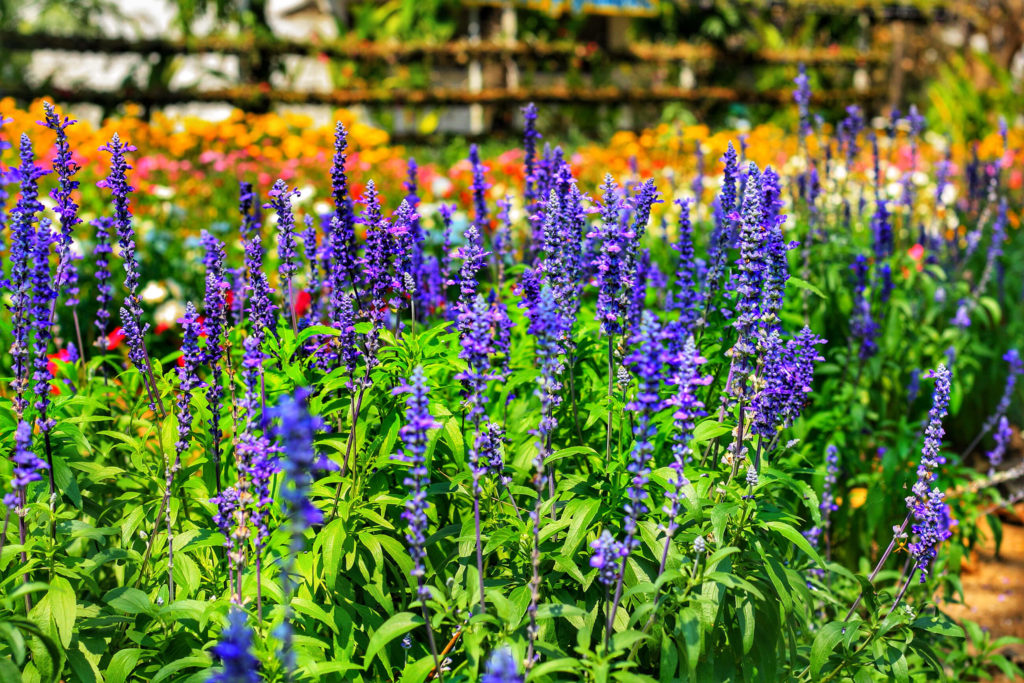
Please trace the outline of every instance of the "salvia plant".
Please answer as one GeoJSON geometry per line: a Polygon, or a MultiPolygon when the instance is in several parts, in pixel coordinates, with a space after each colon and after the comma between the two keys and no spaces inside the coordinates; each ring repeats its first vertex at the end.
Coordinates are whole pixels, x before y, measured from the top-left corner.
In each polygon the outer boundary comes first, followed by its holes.
{"type": "Polygon", "coordinates": [[[155,198],[133,188],[134,147],[114,133],[97,168],[81,167],[66,131],[76,123],[48,104],[39,131],[0,131],[4,302],[0,435],[6,447],[0,555],[0,674],[11,681],[777,681],[966,680],[956,671],[1022,673],[994,647],[967,647],[963,629],[942,611],[959,599],[960,558],[981,538],[980,518],[1002,503],[999,485],[1020,459],[1011,443],[1020,412],[1018,341],[1024,337],[1019,194],[1012,191],[1014,134],[1006,133],[998,157],[930,158],[919,113],[873,120],[855,106],[829,125],[813,112],[811,80],[802,68],[795,82],[798,151],[767,166],[745,138],[730,143],[718,167],[700,140],[691,163],[655,180],[632,170],[591,187],[567,149],[541,142],[537,108],[527,106],[519,187],[498,182],[482,150],[473,145],[457,203],[437,203],[420,165],[408,158],[400,187],[384,187],[351,166],[348,132],[339,122],[320,187],[297,189],[271,171],[222,190],[236,211],[231,223],[192,224],[182,245],[158,242],[159,229],[135,214],[155,198]],[[147,271],[169,257],[182,272],[173,316],[151,309],[147,271]],[[54,150],[32,146],[44,127],[54,150]]]}

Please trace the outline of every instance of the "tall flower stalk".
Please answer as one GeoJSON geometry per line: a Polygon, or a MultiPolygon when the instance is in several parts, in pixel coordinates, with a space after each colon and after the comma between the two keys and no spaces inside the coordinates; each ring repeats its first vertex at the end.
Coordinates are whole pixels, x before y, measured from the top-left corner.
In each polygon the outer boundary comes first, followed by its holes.
{"type": "Polygon", "coordinates": [[[16,173],[20,186],[20,196],[12,212],[11,221],[10,285],[12,302],[12,344],[11,348],[14,396],[13,401],[16,416],[19,421],[28,407],[28,400],[24,397],[29,387],[29,368],[31,364],[32,294],[34,253],[37,247],[36,227],[42,207],[38,199],[38,179],[46,175],[46,171],[36,165],[32,144],[28,136],[23,134],[20,142],[19,153],[20,163],[16,173]]]}
{"type": "Polygon", "coordinates": [[[628,556],[639,544],[637,537],[640,518],[649,511],[646,502],[648,497],[647,486],[650,475],[650,463],[654,449],[652,440],[656,430],[651,421],[662,404],[659,393],[664,371],[665,352],[663,344],[661,327],[652,312],[645,311],[640,326],[634,335],[633,352],[627,359],[639,381],[639,386],[633,399],[626,407],[636,414],[636,422],[633,429],[634,443],[627,468],[630,478],[630,483],[626,490],[623,551],[614,594],[608,616],[607,631],[611,632],[618,606],[622,596],[625,569],[628,556]]]}
{"type": "MultiPolygon", "coordinates": [[[[893,538],[867,579],[872,583],[898,543],[907,538],[907,528],[913,518],[919,521],[912,531],[919,536],[910,549],[914,568],[897,597],[893,609],[899,602],[915,571],[921,570],[923,581],[929,562],[933,559],[936,546],[945,538],[951,523],[941,490],[932,486],[936,469],[946,461],[941,454],[941,446],[944,430],[942,423],[948,412],[951,386],[951,373],[943,364],[930,375],[935,378],[932,406],[929,415],[916,481],[912,489],[912,494],[906,498],[908,513],[902,524],[893,527],[893,538]]],[[[846,614],[844,621],[848,621],[863,597],[863,590],[846,614]]]]}
{"type": "MultiPolygon", "coordinates": [[[[47,354],[52,334],[50,311],[57,294],[52,279],[53,275],[50,266],[50,256],[53,239],[50,220],[44,217],[40,222],[31,254],[31,315],[33,331],[32,357],[36,418],[36,425],[42,435],[50,482],[50,512],[55,510],[57,491],[54,476],[51,433],[56,423],[49,414],[51,386],[51,376],[47,354]]],[[[56,537],[56,523],[54,518],[50,525],[50,538],[56,537]]]]}
{"type": "Polygon", "coordinates": [[[114,133],[109,143],[99,149],[111,155],[110,171],[107,177],[96,184],[100,187],[109,189],[112,196],[113,216],[125,272],[126,297],[121,312],[122,324],[130,350],[129,359],[141,374],[149,397],[150,407],[161,419],[167,416],[154,379],[152,364],[143,338],[150,325],[142,323],[142,309],[138,291],[140,275],[136,255],[135,235],[130,207],[130,194],[135,190],[127,181],[127,172],[132,168],[127,162],[125,155],[136,150],[133,145],[122,143],[118,134],[114,133]]]}
{"type": "Polygon", "coordinates": [[[179,383],[176,404],[176,414],[178,422],[178,436],[175,446],[175,454],[173,464],[165,453],[165,485],[163,507],[167,512],[168,592],[169,601],[173,602],[175,594],[173,550],[173,539],[172,516],[170,512],[170,501],[173,495],[175,481],[180,470],[182,457],[191,447],[193,415],[191,404],[194,391],[201,386],[198,371],[203,362],[203,354],[199,347],[199,339],[201,324],[194,305],[188,301],[182,324],[183,333],[182,350],[183,361],[178,369],[179,383]]]}
{"type": "Polygon", "coordinates": [[[699,367],[706,361],[698,354],[693,337],[689,337],[685,342],[677,359],[671,381],[675,386],[675,393],[665,402],[674,409],[673,415],[674,423],[671,451],[672,455],[671,467],[670,488],[666,495],[666,503],[663,509],[668,521],[664,548],[658,572],[658,577],[665,571],[670,544],[679,525],[678,520],[682,510],[682,501],[685,497],[683,489],[689,482],[685,474],[685,468],[691,457],[690,445],[697,419],[705,414],[704,405],[696,395],[697,387],[705,385],[711,379],[700,376],[699,367]]]}
{"type": "Polygon", "coordinates": [[[625,306],[622,295],[624,272],[623,261],[628,242],[632,239],[632,234],[622,226],[623,203],[620,190],[611,175],[606,175],[601,189],[603,200],[599,225],[586,236],[595,242],[597,251],[593,266],[597,272],[598,294],[596,315],[601,324],[602,333],[607,337],[607,381],[606,462],[610,461],[613,423],[614,344],[616,335],[622,332],[622,320],[625,314],[625,306]]]}
{"type": "Polygon", "coordinates": [[[291,201],[300,194],[297,189],[289,189],[284,180],[278,179],[268,194],[270,200],[264,207],[275,211],[277,220],[278,268],[280,281],[285,299],[285,307],[292,326],[293,334],[298,335],[298,324],[295,308],[296,301],[293,286],[293,277],[299,268],[297,261],[295,222],[291,201]]]}
{"type": "Polygon", "coordinates": [[[426,383],[422,366],[416,366],[407,384],[395,389],[394,394],[406,393],[406,421],[398,432],[404,447],[404,454],[396,454],[395,459],[410,465],[404,481],[409,496],[402,516],[408,525],[406,535],[409,553],[413,561],[412,575],[417,584],[416,599],[419,603],[427,631],[429,646],[439,677],[441,668],[427,603],[431,593],[425,584],[426,568],[425,564],[426,554],[425,545],[429,522],[428,515],[430,504],[427,498],[427,490],[430,481],[425,455],[429,439],[427,431],[439,427],[429,412],[429,388],[426,383]]]}
{"type": "Polygon", "coordinates": [[[295,584],[293,576],[295,556],[303,549],[305,531],[323,520],[322,512],[309,500],[314,471],[323,467],[323,460],[317,456],[313,443],[315,435],[323,427],[322,420],[309,413],[308,402],[309,392],[305,389],[298,389],[293,396],[283,395],[273,412],[273,418],[281,420],[277,433],[283,455],[282,468],[285,477],[280,491],[284,501],[291,541],[281,569],[281,579],[285,616],[277,632],[281,645],[280,657],[287,681],[295,680],[296,661],[293,646],[292,611],[291,600],[295,584]]]}
{"type": "Polygon", "coordinates": [[[223,669],[207,679],[207,683],[258,683],[262,680],[259,674],[259,660],[251,653],[253,633],[247,622],[247,616],[239,607],[233,606],[229,611],[227,624],[223,630],[218,644],[211,648],[211,652],[221,665],[223,669]]]}
{"type": "Polygon", "coordinates": [[[1017,384],[1019,377],[1024,374],[1024,361],[1016,348],[1012,348],[1004,354],[1002,358],[1007,364],[1007,376],[1004,391],[994,412],[986,419],[980,431],[961,455],[961,460],[972,452],[986,435],[996,426],[1009,409],[1017,384]]]}
{"type": "Polygon", "coordinates": [[[561,318],[551,287],[545,287],[541,290],[535,309],[530,312],[531,322],[529,330],[536,342],[536,358],[539,371],[535,393],[540,400],[541,407],[539,424],[533,433],[536,437],[536,453],[533,464],[534,468],[533,481],[536,497],[531,516],[533,527],[533,546],[531,554],[530,604],[527,610],[530,622],[527,632],[529,642],[526,663],[528,670],[536,663],[535,644],[539,631],[536,615],[540,596],[540,528],[544,489],[548,478],[546,461],[551,452],[551,437],[558,424],[554,413],[561,402],[562,385],[559,377],[562,367],[561,318]]]}
{"type": "Polygon", "coordinates": [[[476,295],[471,308],[459,314],[459,326],[462,331],[460,358],[466,362],[467,369],[456,374],[455,378],[463,382],[465,387],[467,411],[466,417],[472,428],[473,434],[468,451],[468,457],[472,478],[473,501],[479,596],[481,614],[486,611],[480,513],[480,500],[482,492],[481,480],[487,472],[487,464],[483,456],[488,437],[486,427],[488,420],[486,407],[488,382],[494,378],[490,368],[493,349],[489,308],[482,295],[476,295]]]}
{"type": "Polygon", "coordinates": [[[227,322],[227,297],[229,286],[224,274],[225,251],[223,243],[206,231],[202,231],[200,240],[204,251],[203,258],[205,269],[204,325],[208,339],[203,359],[210,371],[210,378],[207,386],[206,397],[210,412],[210,450],[215,479],[215,489],[219,494],[221,487],[221,440],[223,435],[220,424],[221,408],[224,393],[222,360],[224,356],[224,333],[227,322]]]}
{"type": "MultiPolygon", "coordinates": [[[[55,290],[58,294],[69,288],[74,267],[72,248],[72,240],[75,227],[82,222],[77,213],[79,208],[73,197],[73,192],[79,187],[79,182],[73,178],[80,168],[73,158],[67,135],[67,128],[78,122],[67,116],[60,117],[51,103],[44,102],[45,120],[41,123],[56,134],[56,153],[53,159],[52,170],[58,178],[58,185],[50,192],[60,221],[60,228],[56,242],[58,258],[58,264],[54,282],[55,290]]],[[[71,308],[79,350],[84,360],[85,349],[82,344],[82,337],[77,314],[77,301],[68,296],[68,303],[71,308]]],[[[52,326],[55,316],[57,296],[51,302],[48,320],[52,326]]]]}

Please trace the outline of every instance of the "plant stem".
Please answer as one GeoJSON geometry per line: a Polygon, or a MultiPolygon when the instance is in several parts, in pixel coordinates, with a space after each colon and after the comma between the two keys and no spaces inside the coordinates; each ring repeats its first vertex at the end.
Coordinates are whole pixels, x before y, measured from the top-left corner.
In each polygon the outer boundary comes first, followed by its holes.
{"type": "Polygon", "coordinates": [[[0,531],[0,551],[1,553],[6,541],[7,533],[9,528],[9,524],[11,515],[11,510],[12,509],[8,508],[5,515],[4,522],[2,527],[2,531],[0,531]]]}
{"type": "MultiPolygon", "coordinates": [[[[25,506],[27,505],[26,492],[23,488],[19,493],[18,507],[16,510],[19,522],[19,538],[22,548],[21,555],[22,565],[27,566],[28,562],[25,547],[27,540],[27,530],[25,522],[25,506]]],[[[26,617],[31,610],[32,604],[30,593],[26,592],[24,597],[26,608],[26,617]]],[[[27,572],[22,578],[25,585],[29,582],[27,572]]]]}
{"type": "MultiPolygon", "coordinates": [[[[628,554],[622,558],[611,609],[608,616],[607,629],[606,638],[610,639],[612,629],[618,606],[620,602],[623,590],[624,578],[628,558],[628,554]]],[[[624,545],[627,549],[633,547],[633,535],[627,535],[624,545]]],[[[606,648],[608,641],[606,640],[606,648]]]]}
{"type": "MultiPolygon", "coordinates": [[[[50,437],[50,431],[48,428],[43,430],[45,452],[48,466],[49,497],[49,505],[51,513],[51,518],[49,531],[52,542],[56,540],[56,522],[55,515],[56,495],[56,490],[52,449],[50,437]]],[[[47,416],[43,413],[40,418],[45,421],[47,416]]]]}
{"type": "MultiPolygon", "coordinates": [[[[898,539],[904,532],[911,519],[911,513],[908,514],[897,532],[893,534],[893,538],[868,578],[869,583],[874,580],[895,547],[898,539]]],[[[863,588],[844,618],[844,622],[848,621],[859,604],[863,596],[863,588]]]]}
{"type": "Polygon", "coordinates": [[[614,363],[613,340],[614,336],[610,334],[608,337],[608,382],[607,394],[608,408],[607,425],[606,446],[606,465],[610,463],[611,459],[612,428],[613,418],[613,367],[614,363]]]}
{"type": "Polygon", "coordinates": [[[575,430],[579,444],[584,446],[584,441],[579,421],[577,397],[574,378],[575,360],[569,364],[569,385],[574,424],[575,430]]]}
{"type": "Polygon", "coordinates": [[[262,543],[257,537],[256,546],[256,555],[255,559],[256,577],[256,596],[258,621],[261,625],[263,621],[262,598],[262,578],[261,574],[262,566],[262,543]]]}
{"type": "Polygon", "coordinates": [[[893,605],[887,614],[887,617],[892,614],[904,596],[915,574],[917,573],[918,567],[915,566],[907,577],[895,600],[893,605]]]}
{"type": "Polygon", "coordinates": [[[298,336],[297,321],[295,307],[295,299],[293,289],[293,284],[290,276],[287,280],[287,285],[288,307],[289,313],[293,334],[296,338],[296,342],[298,336]]]}
{"type": "MultiPolygon", "coordinates": [[[[429,616],[426,600],[420,597],[422,615],[424,620],[427,632],[429,646],[434,662],[434,670],[437,674],[438,680],[443,683],[443,676],[441,672],[440,662],[437,650],[432,627],[429,616]]],[[[418,580],[420,592],[423,593],[423,578],[421,575],[418,580]]]]}
{"type": "Polygon", "coordinates": [[[484,591],[484,581],[480,514],[480,499],[478,487],[478,483],[474,481],[474,520],[475,528],[476,556],[480,597],[480,614],[486,613],[486,607],[484,591]]]}

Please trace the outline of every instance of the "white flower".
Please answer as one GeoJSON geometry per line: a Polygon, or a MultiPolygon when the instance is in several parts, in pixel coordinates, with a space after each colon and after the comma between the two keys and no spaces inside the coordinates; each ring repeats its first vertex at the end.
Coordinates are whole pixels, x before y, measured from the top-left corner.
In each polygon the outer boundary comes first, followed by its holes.
{"type": "Polygon", "coordinates": [[[431,186],[431,193],[435,196],[440,197],[445,195],[452,189],[452,182],[444,176],[438,175],[433,178],[431,186]]]}
{"type": "Polygon", "coordinates": [[[157,324],[165,324],[169,326],[173,326],[177,320],[183,317],[185,313],[184,307],[178,301],[172,300],[165,303],[156,309],[154,313],[154,318],[157,324]]]}
{"type": "Polygon", "coordinates": [[[163,301],[168,296],[168,289],[161,284],[155,281],[150,281],[140,294],[141,299],[148,304],[154,304],[163,301]]]}
{"type": "Polygon", "coordinates": [[[955,185],[950,182],[943,187],[941,198],[942,203],[946,205],[951,205],[956,201],[957,195],[957,189],[955,185]]]}

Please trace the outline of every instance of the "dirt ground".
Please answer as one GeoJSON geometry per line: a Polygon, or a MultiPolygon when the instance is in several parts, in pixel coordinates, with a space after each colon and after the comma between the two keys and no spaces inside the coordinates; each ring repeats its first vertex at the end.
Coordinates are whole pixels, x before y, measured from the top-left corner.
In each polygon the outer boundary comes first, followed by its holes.
{"type": "MultiPolygon", "coordinates": [[[[1001,514],[1003,525],[1003,540],[999,556],[995,557],[995,546],[991,533],[985,533],[987,540],[964,565],[961,576],[965,605],[946,605],[944,610],[955,619],[969,619],[988,629],[994,638],[1005,636],[1024,638],[1024,504],[1017,504],[1013,514],[1001,514]]],[[[1024,667],[1024,644],[1008,648],[1004,654],[1024,667]]],[[[1011,680],[998,675],[994,680],[1001,683],[1011,680]]]]}

